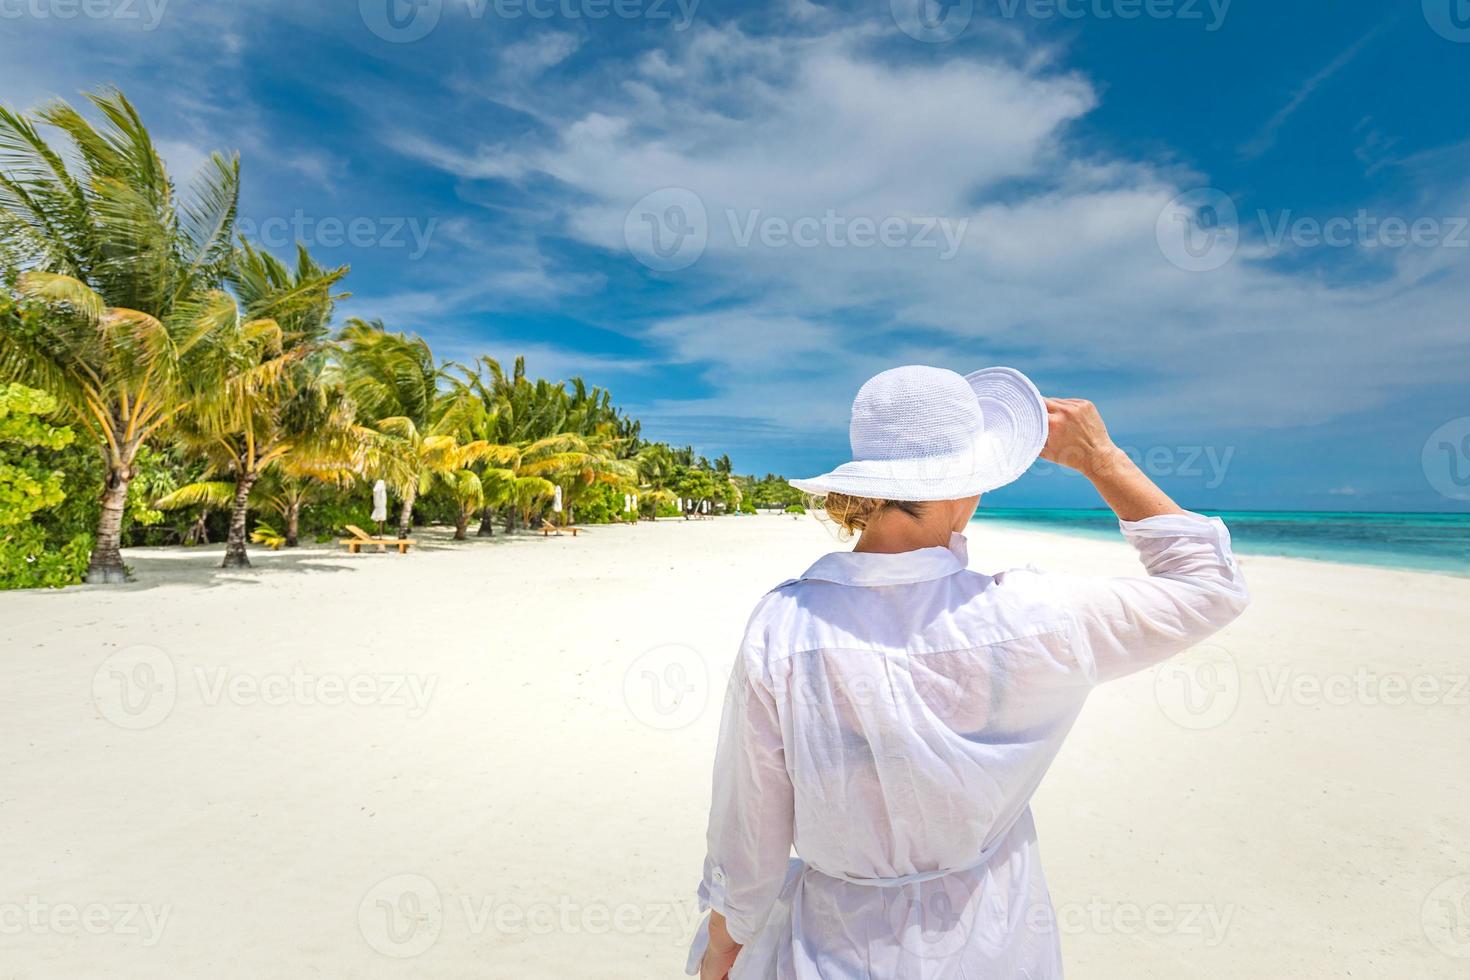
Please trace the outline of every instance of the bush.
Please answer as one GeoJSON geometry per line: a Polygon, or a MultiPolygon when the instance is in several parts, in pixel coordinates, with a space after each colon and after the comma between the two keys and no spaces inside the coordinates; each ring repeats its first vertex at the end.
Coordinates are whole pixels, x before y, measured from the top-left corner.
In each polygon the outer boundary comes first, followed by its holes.
{"type": "Polygon", "coordinates": [[[57,588],[80,583],[87,570],[93,540],[91,534],[81,534],[60,545],[48,541],[45,531],[40,527],[29,525],[24,527],[0,529],[0,590],[28,588],[57,588]]]}
{"type": "Polygon", "coordinates": [[[785,508],[784,513],[794,515],[802,515],[806,514],[806,510],[804,506],[797,504],[791,504],[785,508]]]}
{"type": "Polygon", "coordinates": [[[56,410],[56,399],[49,394],[17,384],[0,384],[0,588],[58,587],[79,582],[85,572],[91,549],[91,535],[76,529],[54,532],[44,519],[46,512],[59,507],[68,499],[63,486],[67,475],[64,469],[52,465],[54,455],[68,451],[75,438],[70,428],[50,426],[40,419],[56,410]]]}
{"type": "Polygon", "coordinates": [[[573,513],[577,524],[605,524],[612,523],[616,517],[623,514],[624,492],[607,483],[599,483],[588,487],[580,494],[574,506],[573,513]]]}
{"type": "MultiPolygon", "coordinates": [[[[299,526],[299,535],[302,540],[314,540],[318,543],[326,543],[335,539],[349,523],[368,529],[373,527],[370,483],[366,488],[354,488],[354,492],[336,492],[320,500],[309,503],[302,509],[299,526]]],[[[396,529],[399,512],[397,499],[391,496],[386,527],[396,529]]]]}
{"type": "MultiPolygon", "coordinates": [[[[458,517],[459,505],[441,485],[436,485],[430,493],[417,497],[414,506],[414,520],[421,525],[453,525],[458,517]]],[[[389,524],[396,528],[399,514],[398,506],[400,502],[397,497],[390,492],[389,524]]],[[[367,499],[369,517],[371,516],[370,498],[367,499]]],[[[360,525],[361,521],[353,521],[360,525]]]]}

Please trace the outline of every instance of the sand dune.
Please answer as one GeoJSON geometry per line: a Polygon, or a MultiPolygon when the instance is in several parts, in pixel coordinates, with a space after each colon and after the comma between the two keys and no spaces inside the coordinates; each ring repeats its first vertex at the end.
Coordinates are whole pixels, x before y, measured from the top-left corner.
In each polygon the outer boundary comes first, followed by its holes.
{"type": "MultiPolygon", "coordinates": [[[[430,529],[418,554],[349,557],[323,546],[257,556],[251,573],[219,572],[218,549],[129,551],[139,581],[127,587],[0,595],[0,869],[0,977],[650,978],[679,976],[694,915],[712,747],[726,668],[750,607],[763,591],[838,545],[814,521],[762,517],[596,529],[579,537],[477,540],[457,545],[430,529]]],[[[1464,655],[1470,580],[1273,558],[1243,558],[1256,603],[1209,647],[1097,691],[1035,804],[1070,973],[1080,978],[1464,977],[1470,969],[1470,665],[1464,655]]],[[[1138,571],[1125,545],[985,527],[971,534],[973,566],[985,570],[1028,563],[1100,574],[1138,571]]]]}

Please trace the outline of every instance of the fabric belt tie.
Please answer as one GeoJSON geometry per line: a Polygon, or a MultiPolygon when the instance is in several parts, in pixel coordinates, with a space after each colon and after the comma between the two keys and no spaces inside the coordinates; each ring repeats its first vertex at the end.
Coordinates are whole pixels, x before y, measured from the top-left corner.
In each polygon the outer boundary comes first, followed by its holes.
{"type": "Polygon", "coordinates": [[[921,872],[892,877],[860,877],[824,869],[803,858],[808,868],[824,876],[860,886],[882,888],[895,888],[934,880],[953,874],[977,870],[987,865],[1006,843],[1020,818],[1027,811],[1023,809],[1005,830],[989,845],[983,850],[977,860],[970,864],[960,867],[921,872]]]}
{"type": "Polygon", "coordinates": [[[882,888],[896,888],[938,879],[960,871],[971,870],[987,862],[983,861],[968,868],[954,869],[942,869],[894,877],[874,878],[865,878],[853,876],[843,873],[825,870],[807,862],[810,869],[824,876],[860,886],[882,888]]]}

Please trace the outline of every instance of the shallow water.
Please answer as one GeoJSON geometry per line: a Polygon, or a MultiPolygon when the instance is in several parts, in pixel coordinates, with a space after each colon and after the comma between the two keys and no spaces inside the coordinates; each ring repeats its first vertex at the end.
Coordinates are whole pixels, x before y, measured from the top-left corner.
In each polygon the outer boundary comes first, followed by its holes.
{"type": "MultiPolygon", "coordinates": [[[[1225,520],[1237,550],[1243,554],[1277,555],[1470,576],[1470,514],[1396,513],[1206,511],[1225,520]]],[[[1117,520],[1108,510],[981,508],[974,519],[1100,537],[1117,537],[1117,520]]]]}

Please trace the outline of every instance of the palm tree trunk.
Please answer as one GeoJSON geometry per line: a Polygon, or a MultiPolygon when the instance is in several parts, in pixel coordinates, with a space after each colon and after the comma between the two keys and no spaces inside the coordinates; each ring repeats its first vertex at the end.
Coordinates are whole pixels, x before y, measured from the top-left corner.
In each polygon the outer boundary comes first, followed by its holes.
{"type": "Polygon", "coordinates": [[[482,511],[480,524],[477,532],[477,536],[485,537],[494,536],[493,528],[494,512],[492,507],[486,506],[482,511]]]}
{"type": "Polygon", "coordinates": [[[285,517],[285,547],[294,548],[298,546],[299,524],[301,505],[299,501],[292,501],[287,506],[285,517]]]}
{"type": "Polygon", "coordinates": [[[471,515],[470,511],[462,510],[457,514],[454,540],[461,541],[467,540],[467,528],[471,515]]]}
{"type": "Polygon", "coordinates": [[[398,526],[398,539],[407,539],[411,531],[413,506],[416,495],[415,489],[409,489],[404,496],[400,511],[398,526]]]}
{"type": "Polygon", "coordinates": [[[257,478],[257,474],[247,472],[237,476],[226,550],[221,568],[247,568],[252,567],[246,550],[248,502],[250,492],[257,478]]]}
{"type": "Polygon", "coordinates": [[[122,522],[126,506],[128,490],[133,473],[129,462],[109,461],[109,470],[105,481],[97,533],[85,581],[90,584],[112,584],[126,582],[127,574],[120,553],[122,522]]]}

